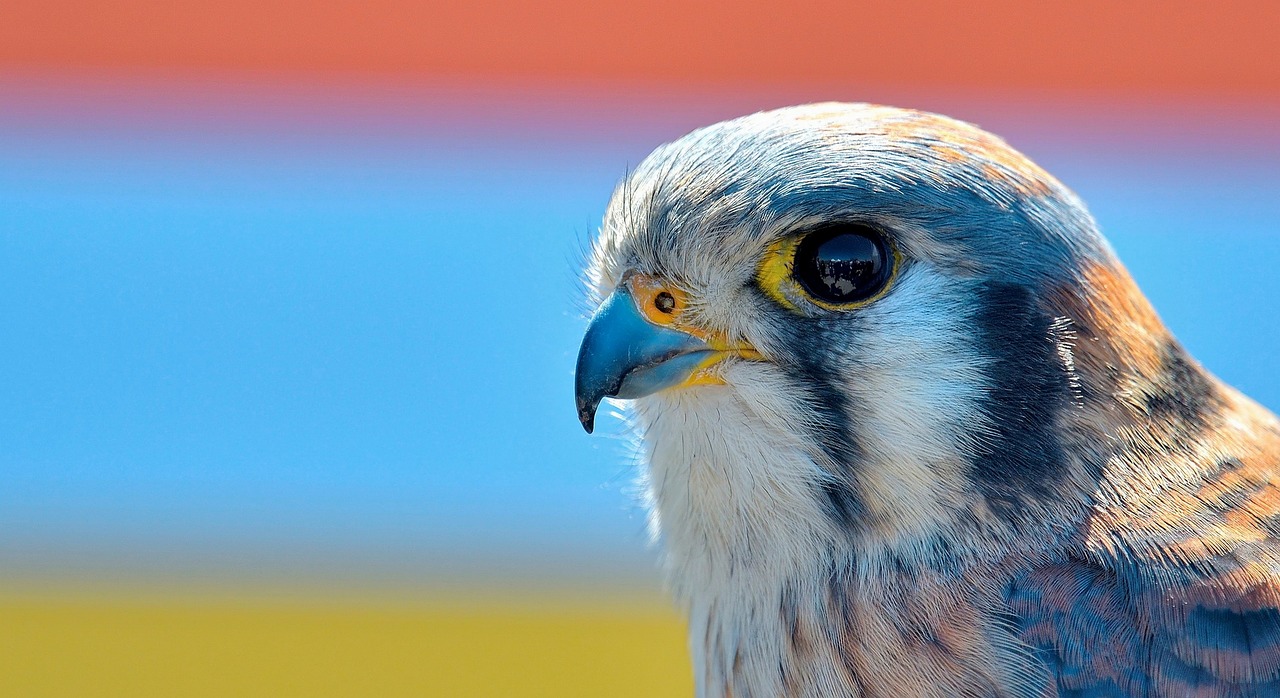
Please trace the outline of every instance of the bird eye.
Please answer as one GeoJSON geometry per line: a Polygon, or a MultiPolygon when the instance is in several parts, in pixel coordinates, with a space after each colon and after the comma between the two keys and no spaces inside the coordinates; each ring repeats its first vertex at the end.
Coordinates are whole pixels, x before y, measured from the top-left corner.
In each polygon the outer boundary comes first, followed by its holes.
{"type": "Polygon", "coordinates": [[[808,233],[796,247],[792,274],[796,282],[809,294],[819,301],[834,304],[848,304],[866,299],[881,291],[892,275],[894,258],[882,236],[875,230],[865,225],[843,224],[824,228],[808,233]]]}

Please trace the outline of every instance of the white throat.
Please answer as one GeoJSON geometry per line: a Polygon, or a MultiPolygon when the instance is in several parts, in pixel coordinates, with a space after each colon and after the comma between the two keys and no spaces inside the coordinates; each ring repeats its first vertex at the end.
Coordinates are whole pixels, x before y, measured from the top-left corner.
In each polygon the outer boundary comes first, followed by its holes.
{"type": "MultiPolygon", "coordinates": [[[[689,614],[691,647],[701,696],[721,696],[729,685],[740,682],[765,695],[784,693],[777,666],[790,644],[780,614],[786,593],[813,599],[818,591],[795,588],[801,580],[822,580],[836,558],[848,555],[848,542],[842,540],[814,492],[820,491],[823,475],[785,426],[785,404],[768,413],[772,382],[766,372],[735,384],[756,387],[762,395],[745,396],[728,388],[670,391],[637,403],[639,426],[645,431],[648,467],[646,483],[651,500],[651,526],[664,545],[669,585],[689,614]]],[[[743,363],[734,370],[760,370],[743,363]]]]}

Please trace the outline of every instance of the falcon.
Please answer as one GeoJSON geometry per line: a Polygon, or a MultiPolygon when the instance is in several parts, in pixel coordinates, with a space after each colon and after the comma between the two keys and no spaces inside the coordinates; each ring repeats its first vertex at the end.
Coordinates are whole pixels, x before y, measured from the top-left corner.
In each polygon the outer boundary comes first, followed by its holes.
{"type": "Polygon", "coordinates": [[[615,191],[592,250],[587,277],[596,309],[585,333],[576,370],[577,411],[588,433],[603,398],[625,400],[637,432],[652,527],[661,541],[669,587],[686,613],[699,696],[1010,697],[1278,696],[1280,689],[1280,426],[1273,415],[1205,371],[1167,331],[1073,192],[996,137],[965,123],[928,113],[862,104],[817,104],[755,114],[696,131],[653,152],[615,191]]]}

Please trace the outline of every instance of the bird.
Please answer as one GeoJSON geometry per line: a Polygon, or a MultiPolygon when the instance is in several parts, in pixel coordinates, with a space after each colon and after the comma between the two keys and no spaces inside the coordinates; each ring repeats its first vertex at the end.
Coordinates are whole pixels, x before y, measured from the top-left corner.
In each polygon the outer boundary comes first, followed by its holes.
{"type": "Polygon", "coordinates": [[[1206,371],[1168,331],[1074,192],[999,138],[968,123],[921,111],[858,103],[821,103],[766,111],[707,126],[657,148],[617,185],[584,264],[590,315],[576,362],[577,415],[589,434],[602,400],[612,398],[634,430],[643,496],[669,590],[687,620],[697,694],[706,698],[775,696],[926,697],[1280,697],[1280,424],[1272,413],[1206,371]]]}

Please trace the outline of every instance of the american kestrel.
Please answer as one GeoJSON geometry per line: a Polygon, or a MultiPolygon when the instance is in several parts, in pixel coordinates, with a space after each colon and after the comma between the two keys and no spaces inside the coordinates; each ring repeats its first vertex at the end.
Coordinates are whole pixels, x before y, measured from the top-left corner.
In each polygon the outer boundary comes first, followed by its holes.
{"type": "Polygon", "coordinates": [[[996,137],[965,123],[927,113],[860,104],[818,104],[756,114],[698,130],[655,151],[616,189],[591,256],[588,279],[598,305],[582,344],[576,375],[577,412],[589,432],[602,397],[629,399],[670,586],[687,613],[699,696],[937,696],[1280,696],[1280,425],[1273,415],[1206,372],[1167,331],[1072,191],[996,137]]]}

